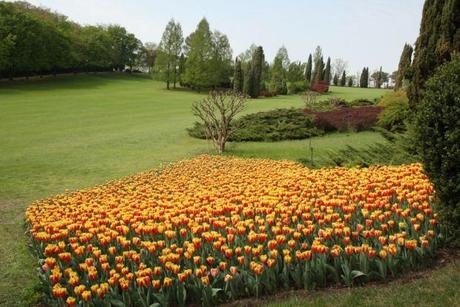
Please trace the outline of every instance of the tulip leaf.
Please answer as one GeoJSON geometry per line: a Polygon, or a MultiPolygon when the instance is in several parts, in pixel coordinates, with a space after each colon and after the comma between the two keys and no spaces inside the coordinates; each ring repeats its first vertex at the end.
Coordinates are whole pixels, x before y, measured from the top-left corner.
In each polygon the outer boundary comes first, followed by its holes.
{"type": "Polygon", "coordinates": [[[119,307],[125,307],[125,303],[123,301],[116,299],[111,299],[110,302],[111,305],[119,307]]]}
{"type": "Polygon", "coordinates": [[[358,270],[354,270],[352,271],[351,272],[352,277],[353,275],[353,279],[358,278],[362,276],[366,276],[368,275],[358,270]]]}
{"type": "Polygon", "coordinates": [[[222,288],[212,288],[212,296],[214,297],[223,290],[222,288]]]}

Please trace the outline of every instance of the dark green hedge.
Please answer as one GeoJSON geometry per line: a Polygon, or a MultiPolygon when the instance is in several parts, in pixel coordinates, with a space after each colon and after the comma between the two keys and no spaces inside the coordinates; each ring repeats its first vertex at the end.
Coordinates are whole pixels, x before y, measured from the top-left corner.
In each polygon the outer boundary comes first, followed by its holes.
{"type": "Polygon", "coordinates": [[[460,57],[456,57],[449,63],[442,65],[434,75],[426,82],[422,100],[417,107],[416,122],[415,126],[417,143],[420,147],[420,151],[426,172],[434,184],[441,209],[441,216],[446,224],[459,238],[460,232],[459,228],[460,224],[460,127],[459,123],[460,117],[460,57]]]}

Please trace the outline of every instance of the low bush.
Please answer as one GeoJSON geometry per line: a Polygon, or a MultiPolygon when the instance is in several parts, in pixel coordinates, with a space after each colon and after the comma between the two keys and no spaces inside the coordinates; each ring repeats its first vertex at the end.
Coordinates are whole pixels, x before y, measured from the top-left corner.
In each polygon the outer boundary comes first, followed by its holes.
{"type": "Polygon", "coordinates": [[[288,94],[297,94],[303,92],[305,92],[308,88],[305,81],[297,81],[295,82],[290,82],[288,85],[288,94]]]}
{"type": "Polygon", "coordinates": [[[320,102],[324,105],[328,105],[331,109],[334,109],[338,107],[343,107],[348,106],[349,103],[344,99],[342,98],[333,97],[322,101],[320,102]]]}
{"type": "Polygon", "coordinates": [[[373,101],[371,101],[367,99],[357,99],[350,101],[344,100],[346,99],[335,97],[333,97],[323,101],[323,103],[326,103],[334,107],[349,107],[368,106],[373,105],[376,103],[373,101]]]}
{"type": "Polygon", "coordinates": [[[374,105],[375,103],[375,101],[372,101],[368,99],[362,98],[358,99],[357,99],[350,101],[352,102],[347,102],[347,105],[350,106],[365,106],[374,105]]]}
{"type": "MultiPolygon", "coordinates": [[[[323,132],[315,127],[313,117],[307,115],[300,109],[295,109],[280,109],[246,115],[235,121],[234,126],[238,128],[230,137],[229,140],[237,142],[252,141],[276,141],[285,140],[304,139],[313,136],[321,135],[323,132]]],[[[195,123],[193,127],[188,130],[189,135],[196,138],[205,139],[206,137],[204,127],[199,123],[195,123]]]]}
{"type": "Polygon", "coordinates": [[[268,98],[270,97],[274,97],[277,96],[276,92],[273,92],[268,90],[264,90],[260,92],[260,96],[268,98]]]}
{"type": "Polygon", "coordinates": [[[316,127],[326,132],[351,130],[358,131],[362,131],[370,128],[374,126],[377,120],[377,115],[381,112],[383,108],[378,106],[364,106],[360,107],[341,107],[330,111],[320,112],[313,112],[309,110],[306,110],[306,114],[315,116],[314,122],[316,127]]]}
{"type": "Polygon", "coordinates": [[[329,90],[329,83],[328,83],[325,81],[318,81],[314,82],[311,88],[312,91],[320,93],[327,93],[329,90]]]}
{"type": "Polygon", "coordinates": [[[409,108],[408,99],[404,91],[398,91],[389,93],[382,97],[381,101],[379,102],[379,106],[384,107],[384,109],[379,115],[377,124],[382,127],[389,130],[393,131],[397,131],[404,130],[404,121],[408,118],[409,114],[409,108]]]}

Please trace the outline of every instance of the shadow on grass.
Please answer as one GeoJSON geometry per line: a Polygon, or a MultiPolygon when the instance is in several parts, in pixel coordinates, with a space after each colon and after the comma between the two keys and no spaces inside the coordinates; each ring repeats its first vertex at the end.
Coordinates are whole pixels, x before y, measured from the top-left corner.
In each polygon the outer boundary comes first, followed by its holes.
{"type": "Polygon", "coordinates": [[[13,93],[19,93],[35,91],[52,91],[58,89],[84,89],[97,88],[105,85],[115,80],[135,82],[143,82],[152,80],[150,75],[141,73],[135,73],[102,72],[98,73],[89,73],[67,74],[52,76],[46,76],[42,78],[34,77],[27,80],[26,79],[14,80],[4,80],[0,81],[0,96],[2,92],[10,94],[13,93]]]}

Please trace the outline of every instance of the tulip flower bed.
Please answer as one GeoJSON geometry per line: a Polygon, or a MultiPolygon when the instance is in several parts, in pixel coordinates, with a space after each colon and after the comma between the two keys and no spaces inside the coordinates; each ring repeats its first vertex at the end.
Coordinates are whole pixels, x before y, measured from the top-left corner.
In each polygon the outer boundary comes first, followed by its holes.
{"type": "Polygon", "coordinates": [[[29,207],[26,214],[33,246],[41,262],[39,273],[46,292],[47,304],[78,306],[109,305],[122,306],[181,305],[192,303],[211,305],[241,297],[264,295],[290,288],[312,288],[341,283],[347,286],[397,275],[409,268],[420,265],[426,257],[432,254],[438,243],[437,216],[431,205],[434,195],[433,187],[418,164],[391,167],[308,169],[294,162],[203,156],[179,162],[160,171],[143,173],[104,185],[36,202],[29,207]]]}

